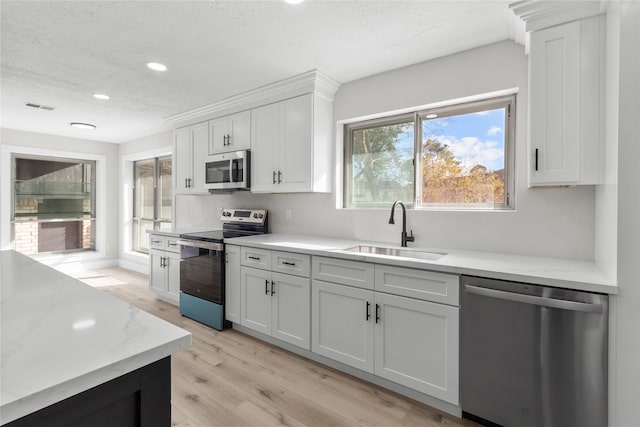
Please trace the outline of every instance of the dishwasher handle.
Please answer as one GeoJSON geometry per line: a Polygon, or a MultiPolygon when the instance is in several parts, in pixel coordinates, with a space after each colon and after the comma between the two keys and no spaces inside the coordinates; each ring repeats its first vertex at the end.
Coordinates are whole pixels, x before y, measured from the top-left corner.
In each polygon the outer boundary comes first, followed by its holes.
{"type": "Polygon", "coordinates": [[[465,284],[465,291],[472,294],[496,298],[506,300],[542,306],[552,308],[591,313],[603,313],[603,308],[601,304],[595,304],[571,301],[565,300],[524,294],[505,291],[488,288],[471,284],[465,284]]]}

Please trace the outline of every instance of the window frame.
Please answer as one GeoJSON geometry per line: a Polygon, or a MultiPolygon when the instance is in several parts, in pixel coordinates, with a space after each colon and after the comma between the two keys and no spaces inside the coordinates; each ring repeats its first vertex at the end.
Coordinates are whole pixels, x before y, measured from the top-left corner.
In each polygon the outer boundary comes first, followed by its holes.
{"type": "MultiPolygon", "coordinates": [[[[162,210],[161,206],[162,200],[162,196],[159,192],[161,187],[159,186],[160,176],[160,162],[166,160],[171,160],[172,175],[169,182],[173,184],[173,158],[171,154],[139,159],[132,161],[132,216],[131,251],[140,254],[149,254],[151,248],[147,248],[147,251],[141,250],[145,248],[136,248],[136,230],[140,225],[141,221],[149,221],[153,222],[153,231],[159,231],[161,223],[167,223],[172,224],[173,218],[161,218],[162,210]],[[154,214],[152,219],[141,216],[137,216],[136,207],[137,194],[136,177],[136,165],[140,163],[148,163],[153,161],[154,173],[153,179],[154,199],[154,207],[153,205],[154,214]]],[[[173,208],[173,185],[171,185],[172,193],[171,199],[173,208]]]]}
{"type": "Polygon", "coordinates": [[[405,110],[401,113],[384,115],[371,119],[349,121],[343,124],[342,188],[341,203],[340,207],[347,209],[367,209],[387,207],[388,206],[356,206],[350,201],[353,193],[352,182],[352,157],[353,153],[352,132],[358,130],[384,125],[391,125],[405,122],[406,118],[413,117],[414,123],[414,195],[412,201],[404,201],[407,207],[419,210],[452,211],[473,211],[490,212],[511,211],[515,210],[515,152],[517,91],[502,91],[500,92],[451,101],[405,110]],[[460,115],[493,109],[505,108],[504,149],[504,180],[505,202],[498,204],[467,204],[447,203],[422,205],[422,157],[421,152],[423,125],[427,115],[438,114],[438,118],[460,115]]]}
{"type": "MultiPolygon", "coordinates": [[[[91,222],[90,247],[86,248],[78,248],[62,250],[51,250],[27,254],[30,256],[44,256],[73,254],[83,252],[95,252],[97,243],[97,170],[97,166],[98,162],[94,159],[65,157],[42,154],[32,154],[12,153],[10,157],[12,190],[10,196],[10,222],[11,240],[15,248],[16,232],[15,226],[20,223],[29,224],[44,224],[74,222],[84,223],[86,221],[91,222]],[[22,220],[17,219],[16,214],[16,209],[17,195],[16,191],[17,185],[16,169],[18,160],[27,160],[81,164],[83,167],[83,177],[86,172],[86,165],[91,165],[90,174],[90,212],[89,217],[79,217],[67,216],[63,213],[57,212],[50,218],[22,220]]],[[[46,197],[49,199],[56,199],[56,197],[46,197]]],[[[86,185],[83,179],[82,186],[86,185]]],[[[37,213],[32,216],[38,216],[37,213]]]]}

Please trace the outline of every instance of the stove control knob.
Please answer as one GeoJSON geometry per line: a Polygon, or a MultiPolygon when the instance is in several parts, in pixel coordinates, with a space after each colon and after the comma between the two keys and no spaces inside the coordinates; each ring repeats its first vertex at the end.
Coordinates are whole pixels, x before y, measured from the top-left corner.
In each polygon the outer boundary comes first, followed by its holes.
{"type": "Polygon", "coordinates": [[[259,218],[261,218],[262,219],[264,215],[261,213],[259,214],[259,218]]]}
{"type": "Polygon", "coordinates": [[[253,216],[254,218],[258,218],[258,214],[256,213],[254,213],[253,216]]]}

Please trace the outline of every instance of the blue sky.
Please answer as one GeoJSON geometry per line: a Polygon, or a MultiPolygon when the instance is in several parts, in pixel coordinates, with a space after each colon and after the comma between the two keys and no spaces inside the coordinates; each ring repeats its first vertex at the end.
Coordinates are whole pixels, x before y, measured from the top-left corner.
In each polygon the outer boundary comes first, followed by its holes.
{"type": "Polygon", "coordinates": [[[496,109],[487,111],[456,116],[432,119],[424,121],[423,141],[430,137],[450,147],[456,158],[469,167],[480,163],[491,170],[499,170],[504,168],[504,109],[496,109]]]}

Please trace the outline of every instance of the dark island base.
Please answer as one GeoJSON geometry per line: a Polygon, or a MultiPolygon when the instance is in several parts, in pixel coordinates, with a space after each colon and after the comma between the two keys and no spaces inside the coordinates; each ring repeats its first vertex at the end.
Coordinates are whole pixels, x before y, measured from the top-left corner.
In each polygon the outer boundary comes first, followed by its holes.
{"type": "Polygon", "coordinates": [[[3,427],[33,427],[37,426],[58,427],[104,427],[108,426],[119,427],[167,427],[171,425],[171,367],[170,356],[52,405],[7,424],[3,427]]]}

